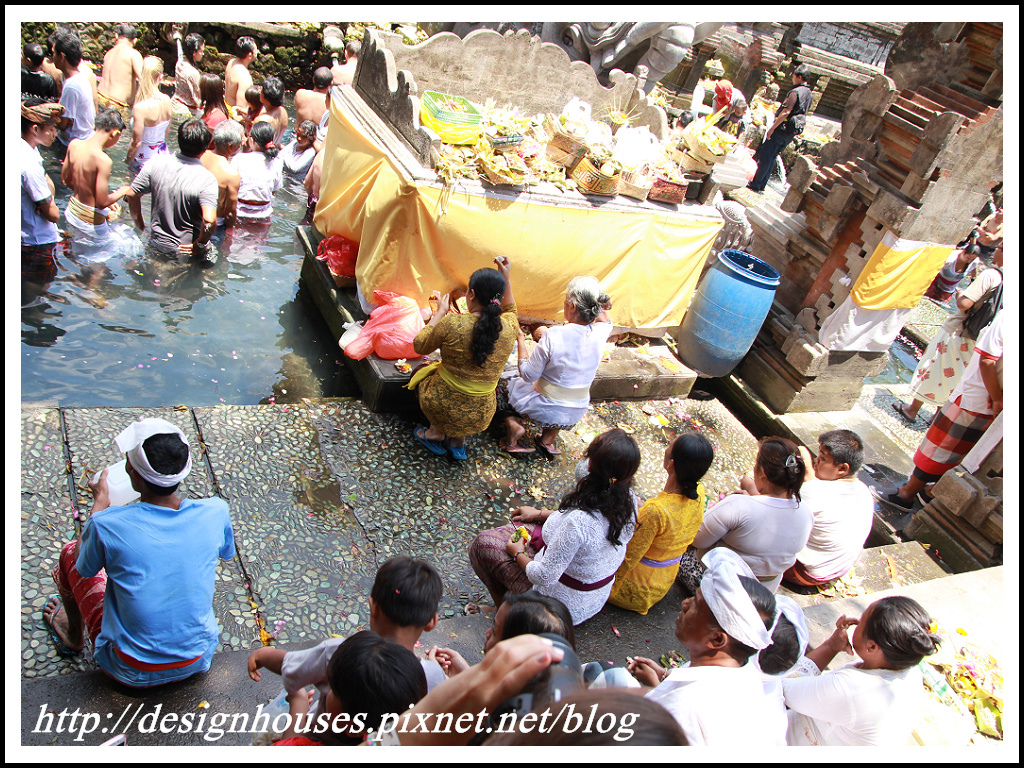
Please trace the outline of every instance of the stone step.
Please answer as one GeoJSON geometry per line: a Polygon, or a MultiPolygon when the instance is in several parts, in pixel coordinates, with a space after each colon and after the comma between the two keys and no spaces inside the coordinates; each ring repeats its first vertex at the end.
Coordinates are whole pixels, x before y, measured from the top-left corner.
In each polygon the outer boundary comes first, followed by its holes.
{"type": "MultiPolygon", "coordinates": [[[[908,541],[865,547],[856,564],[844,582],[857,583],[868,594],[906,587],[944,578],[950,574],[932,558],[921,544],[915,541],[908,541]]],[[[828,602],[833,604],[838,598],[822,594],[817,587],[800,587],[784,585],[777,592],[787,595],[804,608],[828,602]]],[[[841,584],[835,591],[842,593],[843,588],[841,584]]],[[[873,542],[869,537],[868,544],[873,542]]]]}
{"type": "Polygon", "coordinates": [[[258,683],[250,679],[247,673],[248,650],[215,653],[210,671],[205,674],[154,689],[132,689],[115,682],[98,670],[21,681],[21,745],[26,746],[95,746],[121,733],[126,733],[128,746],[243,746],[251,744],[252,733],[224,733],[217,739],[212,727],[218,714],[223,730],[231,729],[232,716],[237,716],[235,731],[250,728],[258,706],[272,700],[282,689],[280,677],[264,670],[258,683]],[[70,716],[75,710],[81,714],[72,724],[70,716]],[[194,727],[184,727],[189,720],[194,727]],[[54,732],[59,725],[63,733],[54,732]],[[62,710],[67,713],[61,722],[62,710]]]}
{"type": "Polygon", "coordinates": [[[860,410],[808,413],[787,413],[777,417],[778,426],[785,430],[786,435],[800,444],[806,445],[816,454],[818,435],[834,429],[848,429],[858,434],[865,443],[865,466],[860,475],[861,479],[870,486],[882,486],[892,478],[908,476],[913,469],[913,464],[904,447],[894,441],[860,410]]]}
{"type": "Polygon", "coordinates": [[[779,227],[794,232],[800,231],[805,223],[802,214],[784,211],[778,204],[767,200],[761,206],[749,209],[771,226],[779,227]]]}
{"type": "MultiPolygon", "coordinates": [[[[267,703],[282,689],[279,676],[264,671],[258,684],[248,677],[246,667],[249,651],[216,653],[209,673],[176,684],[142,692],[121,687],[98,671],[21,681],[21,743],[25,746],[96,746],[117,733],[127,733],[127,746],[243,746],[251,743],[251,733],[237,732],[251,727],[258,705],[267,703]],[[211,725],[218,714],[225,733],[217,739],[211,725]],[[203,728],[181,726],[184,717],[203,728]],[[69,732],[72,712],[80,712],[69,732]],[[64,732],[54,733],[60,723],[64,732]]],[[[910,544],[866,549],[853,573],[863,577],[866,594],[852,598],[797,594],[783,587],[779,591],[800,603],[807,619],[811,646],[821,645],[832,632],[840,615],[860,616],[871,603],[890,594],[907,595],[921,604],[942,628],[964,642],[972,643],[999,657],[1006,644],[1006,621],[1018,608],[1004,604],[1004,569],[1000,567],[947,576],[933,569],[910,544]]],[[[624,663],[627,657],[643,655],[657,660],[662,653],[685,652],[674,634],[674,622],[684,595],[676,586],[645,616],[609,606],[575,630],[580,660],[624,663]]],[[[451,647],[472,664],[480,660],[485,634],[493,622],[490,615],[447,618],[421,637],[421,654],[434,645],[451,647]]],[[[850,662],[853,658],[840,653],[829,667],[835,668],[850,662]]],[[[304,648],[310,643],[283,647],[304,648]]]]}
{"type": "Polygon", "coordinates": [[[754,228],[763,230],[767,236],[777,241],[783,246],[791,239],[798,236],[803,230],[806,225],[806,216],[802,213],[794,214],[783,211],[776,206],[767,206],[749,209],[747,213],[748,220],[754,228]]]}

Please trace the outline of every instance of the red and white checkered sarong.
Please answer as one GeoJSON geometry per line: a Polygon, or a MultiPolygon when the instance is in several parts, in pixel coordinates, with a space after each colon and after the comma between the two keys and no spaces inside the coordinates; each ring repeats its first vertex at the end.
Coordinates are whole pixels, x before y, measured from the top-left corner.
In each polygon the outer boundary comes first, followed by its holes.
{"type": "Polygon", "coordinates": [[[981,414],[965,410],[959,406],[960,396],[954,400],[948,401],[937,413],[914,457],[914,476],[926,482],[936,481],[948,470],[958,465],[961,461],[982,436],[995,417],[991,414],[981,414]]]}

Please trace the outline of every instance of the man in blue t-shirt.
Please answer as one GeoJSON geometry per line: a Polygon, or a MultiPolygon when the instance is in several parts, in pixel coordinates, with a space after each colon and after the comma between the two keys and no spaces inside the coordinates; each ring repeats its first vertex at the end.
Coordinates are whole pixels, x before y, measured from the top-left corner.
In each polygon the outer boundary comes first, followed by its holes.
{"type": "Polygon", "coordinates": [[[209,669],[220,634],[212,604],[218,559],[229,559],[235,556],[233,531],[227,505],[222,499],[182,499],[175,493],[191,468],[191,455],[183,432],[163,419],[143,419],[126,428],[114,441],[126,455],[125,470],[139,501],[125,506],[111,506],[106,470],[90,486],[96,496],[92,513],[79,538],[65,546],[53,574],[60,596],[47,603],[42,614],[60,654],[76,654],[84,645],[86,630],[94,646],[94,659],[107,674],[128,686],[145,687],[180,680],[209,669]]]}

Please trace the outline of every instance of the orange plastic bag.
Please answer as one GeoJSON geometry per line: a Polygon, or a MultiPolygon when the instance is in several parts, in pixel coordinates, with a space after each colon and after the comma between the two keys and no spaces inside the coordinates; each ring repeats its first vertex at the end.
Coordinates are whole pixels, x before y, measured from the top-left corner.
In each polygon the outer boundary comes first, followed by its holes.
{"type": "Polygon", "coordinates": [[[330,272],[334,275],[342,277],[354,277],[359,244],[339,235],[332,235],[323,239],[318,246],[316,260],[327,261],[330,272]]]}
{"type": "Polygon", "coordinates": [[[379,305],[373,312],[357,338],[348,344],[344,351],[351,359],[362,360],[372,352],[382,358],[391,360],[413,358],[418,356],[411,343],[417,334],[425,325],[418,305],[414,300],[391,292],[373,291],[374,302],[379,305]]]}

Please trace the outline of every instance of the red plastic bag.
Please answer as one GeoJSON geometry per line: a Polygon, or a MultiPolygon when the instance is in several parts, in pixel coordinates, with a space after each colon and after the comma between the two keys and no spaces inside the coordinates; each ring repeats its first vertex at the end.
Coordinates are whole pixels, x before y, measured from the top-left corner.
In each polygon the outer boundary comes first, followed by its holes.
{"type": "Polygon", "coordinates": [[[411,343],[417,334],[425,326],[418,304],[413,300],[395,293],[380,291],[373,291],[374,300],[379,306],[374,310],[357,338],[348,344],[344,351],[346,355],[357,360],[365,358],[372,352],[384,359],[392,360],[414,358],[418,356],[411,343]]]}
{"type": "Polygon", "coordinates": [[[323,239],[318,246],[316,260],[327,261],[330,272],[334,275],[344,277],[354,277],[359,244],[339,235],[332,235],[323,239]]]}

